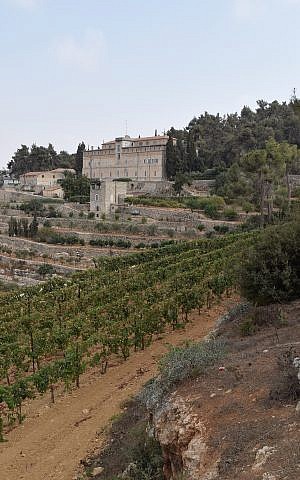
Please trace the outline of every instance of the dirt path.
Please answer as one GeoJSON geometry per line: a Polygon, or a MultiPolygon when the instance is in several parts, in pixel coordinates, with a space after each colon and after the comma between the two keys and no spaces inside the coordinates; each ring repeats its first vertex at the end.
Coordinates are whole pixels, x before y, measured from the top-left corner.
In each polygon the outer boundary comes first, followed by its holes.
{"type": "Polygon", "coordinates": [[[48,394],[43,398],[36,399],[26,406],[27,417],[23,425],[13,430],[8,436],[8,442],[0,445],[0,480],[72,480],[75,476],[80,460],[101,444],[101,432],[108,423],[112,416],[118,413],[121,403],[137,392],[145,382],[157,372],[157,361],[166,350],[170,344],[177,345],[188,339],[202,339],[213,327],[217,318],[224,313],[235,303],[236,299],[225,299],[222,303],[209,311],[205,311],[199,316],[195,315],[185,331],[177,331],[166,334],[157,339],[147,350],[133,354],[128,360],[110,367],[106,375],[100,376],[98,372],[92,371],[83,375],[81,388],[60,396],[55,405],[50,405],[48,394]]]}

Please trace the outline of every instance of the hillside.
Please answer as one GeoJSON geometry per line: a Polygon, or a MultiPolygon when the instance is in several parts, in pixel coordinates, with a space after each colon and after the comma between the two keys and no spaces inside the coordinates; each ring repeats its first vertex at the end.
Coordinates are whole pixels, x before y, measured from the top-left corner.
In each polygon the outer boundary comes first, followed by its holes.
{"type": "MultiPolygon", "coordinates": [[[[52,479],[62,478],[74,468],[73,454],[77,463],[84,454],[88,444],[95,436],[98,418],[102,429],[127,396],[115,394],[132,383],[135,392],[156,371],[149,360],[156,350],[156,341],[166,332],[175,345],[181,339],[195,339],[207,334],[209,329],[202,323],[210,308],[213,313],[211,328],[217,319],[216,306],[219,314],[224,313],[239,289],[248,291],[249,297],[264,301],[275,298],[280,301],[293,297],[298,290],[299,280],[299,247],[298,224],[291,223],[269,227],[264,231],[255,231],[173,244],[122,257],[100,258],[95,263],[95,269],[76,273],[68,279],[53,278],[42,285],[2,294],[0,298],[0,343],[1,347],[0,366],[0,434],[1,446],[9,480],[17,473],[12,458],[16,456],[15,444],[20,451],[20,473],[26,471],[36,478],[58,461],[52,479]],[[51,402],[55,417],[40,407],[51,402]],[[84,443],[76,428],[80,425],[87,432],[84,443]],[[41,449],[54,452],[40,460],[41,449]],[[188,322],[199,319],[195,331],[188,322]],[[240,269],[243,264],[248,265],[241,278],[240,269]],[[264,276],[257,275],[256,268],[264,270],[264,276]],[[119,373],[115,378],[112,367],[116,366],[119,373]],[[67,407],[70,417],[64,412],[67,407]],[[102,410],[107,412],[102,418],[102,410]]],[[[205,354],[206,366],[211,366],[223,350],[211,344],[205,354]]],[[[245,333],[253,334],[254,326],[246,324],[245,333]]],[[[169,378],[159,391],[166,394],[169,378]]]]}
{"type": "Polygon", "coordinates": [[[156,336],[151,348],[134,353],[125,363],[117,355],[110,361],[109,370],[105,376],[99,374],[99,369],[96,367],[81,375],[81,388],[65,393],[63,387],[58,388],[56,394],[56,402],[52,405],[49,394],[24,403],[24,411],[26,418],[21,427],[16,428],[6,435],[7,442],[0,444],[0,454],[1,472],[5,480],[21,479],[26,480],[70,480],[77,477],[76,473],[81,460],[101,445],[105,438],[104,434],[112,418],[119,414],[122,402],[127,401],[141,389],[144,383],[157,373],[157,361],[168,349],[169,345],[177,345],[187,340],[203,338],[213,328],[218,317],[226,312],[235,303],[237,298],[233,297],[210,310],[204,309],[199,317],[197,311],[191,316],[188,330],[180,329],[156,336]]]}
{"type": "MultiPolygon", "coordinates": [[[[300,424],[299,409],[296,405],[300,395],[300,384],[292,360],[300,355],[300,333],[299,326],[300,300],[289,304],[265,307],[258,312],[249,304],[245,304],[239,309],[235,308],[224,317],[214,337],[219,341],[225,342],[226,348],[217,361],[199,374],[190,371],[189,377],[176,383],[157,403],[153,403],[155,383],[146,388],[141,397],[127,405],[122,417],[116,418],[104,449],[85,462],[87,472],[102,472],[94,477],[103,480],[118,478],[133,480],[140,478],[174,480],[205,480],[209,479],[228,480],[298,480],[300,472],[299,428],[300,424]],[[155,442],[142,434],[143,429],[155,437],[155,442]],[[253,330],[247,328],[253,320],[253,330]],[[142,442],[147,442],[147,447],[142,447],[142,442]]],[[[183,348],[172,356],[172,364],[165,364],[176,376],[176,361],[184,368],[183,352],[190,347],[183,348]]]]}

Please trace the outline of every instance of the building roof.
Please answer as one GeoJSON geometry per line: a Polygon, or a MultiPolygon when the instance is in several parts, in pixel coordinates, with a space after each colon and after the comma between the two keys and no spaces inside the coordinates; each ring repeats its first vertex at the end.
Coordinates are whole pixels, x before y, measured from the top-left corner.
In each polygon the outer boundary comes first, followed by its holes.
{"type": "Polygon", "coordinates": [[[75,170],[71,168],[57,168],[50,171],[47,171],[47,173],[54,173],[52,172],[60,173],[64,173],[65,171],[70,172],[74,172],[75,174],[75,170]]]}
{"type": "MultiPolygon", "coordinates": [[[[156,140],[162,140],[162,139],[166,140],[170,139],[168,135],[160,135],[145,137],[139,137],[131,138],[131,137],[127,135],[128,136],[120,137],[120,139],[135,142],[141,141],[156,140]]],[[[115,144],[116,140],[111,140],[113,141],[103,142],[102,146],[103,145],[115,144]]]]}
{"type": "Polygon", "coordinates": [[[49,191],[62,190],[62,187],[58,185],[56,186],[50,186],[45,188],[44,191],[49,191]]]}
{"type": "Polygon", "coordinates": [[[22,176],[37,176],[45,172],[28,172],[21,175],[22,176]]]}
{"type": "Polygon", "coordinates": [[[70,172],[74,172],[75,174],[75,170],[74,169],[66,168],[58,168],[52,170],[44,171],[28,172],[24,174],[21,175],[24,176],[36,176],[44,174],[59,173],[63,173],[66,171],[70,172]]]}

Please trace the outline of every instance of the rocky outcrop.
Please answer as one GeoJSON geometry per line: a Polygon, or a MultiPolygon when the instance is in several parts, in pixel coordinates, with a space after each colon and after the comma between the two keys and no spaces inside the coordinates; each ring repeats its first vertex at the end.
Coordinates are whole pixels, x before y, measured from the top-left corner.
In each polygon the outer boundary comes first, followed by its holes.
{"type": "Polygon", "coordinates": [[[152,418],[153,434],[159,442],[162,448],[164,461],[164,473],[166,480],[178,480],[183,478],[186,480],[212,480],[218,478],[218,458],[212,457],[211,452],[208,451],[207,442],[207,430],[205,425],[187,402],[175,392],[152,418]]]}

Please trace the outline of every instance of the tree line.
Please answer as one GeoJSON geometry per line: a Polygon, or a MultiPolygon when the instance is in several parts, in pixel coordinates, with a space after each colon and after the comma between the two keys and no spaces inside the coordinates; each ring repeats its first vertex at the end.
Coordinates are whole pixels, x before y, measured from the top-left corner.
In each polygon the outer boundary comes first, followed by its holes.
{"type": "Polygon", "coordinates": [[[84,142],[81,142],[78,146],[76,154],[70,154],[66,151],[62,150],[58,154],[51,143],[47,147],[34,144],[30,147],[26,145],[22,144],[13,155],[11,160],[7,166],[11,174],[17,177],[25,173],[32,171],[45,171],[57,168],[71,168],[75,169],[77,174],[81,175],[82,171],[83,155],[85,148],[84,142]]]}
{"type": "Polygon", "coordinates": [[[243,107],[240,113],[228,114],[224,116],[211,114],[207,112],[191,120],[186,128],[177,130],[172,127],[168,132],[170,139],[167,146],[166,171],[168,178],[173,179],[179,173],[205,172],[209,169],[214,169],[214,173],[218,173],[240,161],[241,157],[250,151],[264,148],[268,140],[272,138],[279,143],[285,142],[300,147],[300,112],[299,106],[300,102],[294,94],[289,103],[285,102],[280,103],[276,100],[270,103],[263,100],[257,100],[257,108],[253,110],[247,106],[243,107]],[[172,138],[176,138],[176,144],[173,143],[172,138]]]}

